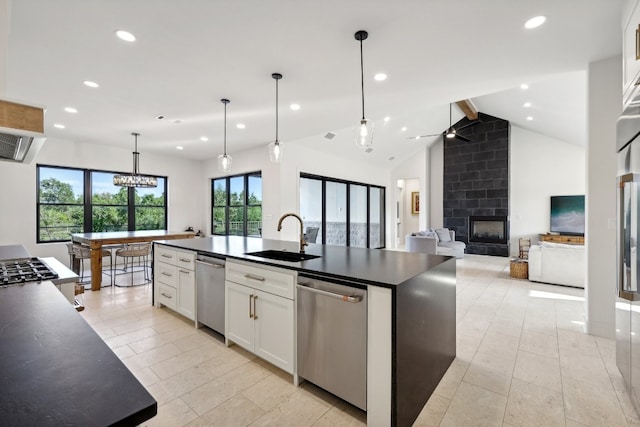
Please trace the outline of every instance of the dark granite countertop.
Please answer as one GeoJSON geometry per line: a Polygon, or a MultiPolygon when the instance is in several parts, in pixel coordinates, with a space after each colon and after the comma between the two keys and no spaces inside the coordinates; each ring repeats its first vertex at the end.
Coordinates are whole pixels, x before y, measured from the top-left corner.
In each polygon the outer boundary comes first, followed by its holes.
{"type": "Polygon", "coordinates": [[[298,262],[279,261],[247,255],[246,253],[272,249],[299,252],[299,244],[294,242],[239,236],[209,236],[202,238],[162,241],[157,242],[165,245],[223,258],[237,259],[294,270],[300,272],[384,287],[393,287],[446,261],[449,257],[399,251],[357,248],[331,245],[310,244],[304,249],[307,254],[321,255],[319,258],[298,262]]]}
{"type": "Polygon", "coordinates": [[[137,425],[157,414],[157,403],[127,368],[70,304],[52,283],[48,281],[40,283],[30,283],[0,288],[0,385],[0,418],[2,425],[21,426],[82,426],[137,425]]]}

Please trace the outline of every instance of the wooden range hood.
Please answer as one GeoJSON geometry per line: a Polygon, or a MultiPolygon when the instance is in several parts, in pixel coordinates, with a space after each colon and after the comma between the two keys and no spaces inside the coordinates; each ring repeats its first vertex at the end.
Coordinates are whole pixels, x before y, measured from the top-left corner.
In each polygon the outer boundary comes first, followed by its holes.
{"type": "Polygon", "coordinates": [[[14,101],[0,100],[0,160],[29,163],[33,160],[45,141],[44,128],[44,108],[20,103],[14,101]]]}

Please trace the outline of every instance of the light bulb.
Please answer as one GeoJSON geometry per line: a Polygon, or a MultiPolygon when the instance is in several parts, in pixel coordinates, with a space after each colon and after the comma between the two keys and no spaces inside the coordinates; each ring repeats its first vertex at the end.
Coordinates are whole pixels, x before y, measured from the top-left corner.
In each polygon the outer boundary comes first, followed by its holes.
{"type": "Polygon", "coordinates": [[[360,124],[356,132],[356,145],[363,147],[368,147],[372,145],[373,127],[374,123],[366,119],[361,119],[360,124]]]}
{"type": "Polygon", "coordinates": [[[449,130],[446,135],[447,138],[451,138],[450,139],[455,137],[455,130],[449,130]]]}
{"type": "Polygon", "coordinates": [[[271,142],[268,146],[270,161],[276,163],[282,160],[283,151],[283,147],[281,143],[278,141],[274,141],[276,142],[271,142]]]}
{"type": "Polygon", "coordinates": [[[365,139],[368,134],[368,130],[366,126],[366,122],[364,121],[361,122],[360,131],[360,136],[365,139]]]}
{"type": "Polygon", "coordinates": [[[231,167],[232,160],[231,156],[224,154],[223,155],[219,155],[217,159],[218,161],[218,167],[219,171],[226,172],[230,171],[231,167]]]}

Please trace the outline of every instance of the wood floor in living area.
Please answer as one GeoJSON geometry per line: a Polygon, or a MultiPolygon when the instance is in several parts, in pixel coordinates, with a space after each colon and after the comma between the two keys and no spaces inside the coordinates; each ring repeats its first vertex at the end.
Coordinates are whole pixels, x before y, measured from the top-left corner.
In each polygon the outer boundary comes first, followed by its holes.
{"type": "MultiPolygon", "coordinates": [[[[419,426],[613,426],[640,425],[615,364],[615,341],[586,335],[582,332],[584,313],[584,292],[580,289],[540,284],[509,278],[509,258],[468,255],[457,261],[457,357],[414,425],[419,426]]],[[[168,310],[151,307],[151,286],[106,288],[83,294],[85,309],[81,314],[159,402],[158,415],[144,424],[150,426],[242,426],[246,425],[335,426],[362,425],[366,423],[365,413],[308,383],[297,388],[292,385],[292,377],[236,346],[226,348],[220,336],[205,329],[195,329],[193,323],[168,310]]]]}

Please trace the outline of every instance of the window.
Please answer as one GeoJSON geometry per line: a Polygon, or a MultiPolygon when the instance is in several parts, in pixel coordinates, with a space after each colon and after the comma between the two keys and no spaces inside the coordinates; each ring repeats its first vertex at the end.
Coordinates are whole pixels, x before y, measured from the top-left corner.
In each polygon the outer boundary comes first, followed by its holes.
{"type": "Polygon", "coordinates": [[[262,229],[262,184],[261,172],[212,179],[212,234],[223,235],[254,236],[260,236],[262,229]]]}
{"type": "Polygon", "coordinates": [[[300,177],[300,212],[304,222],[305,230],[312,228],[318,228],[317,243],[368,248],[381,248],[385,247],[384,237],[385,233],[385,191],[384,187],[365,184],[312,175],[302,173],[300,177]]]}
{"type": "Polygon", "coordinates": [[[38,194],[37,214],[38,218],[38,243],[70,240],[71,234],[79,232],[97,232],[166,229],[167,220],[166,199],[167,177],[158,177],[158,188],[138,188],[118,187],[113,185],[113,176],[118,173],[112,172],[38,165],[37,170],[38,194]]]}
{"type": "Polygon", "coordinates": [[[37,212],[38,220],[37,242],[41,242],[70,240],[70,234],[84,231],[84,175],[81,169],[67,169],[47,167],[37,167],[38,194],[37,212]]]}

